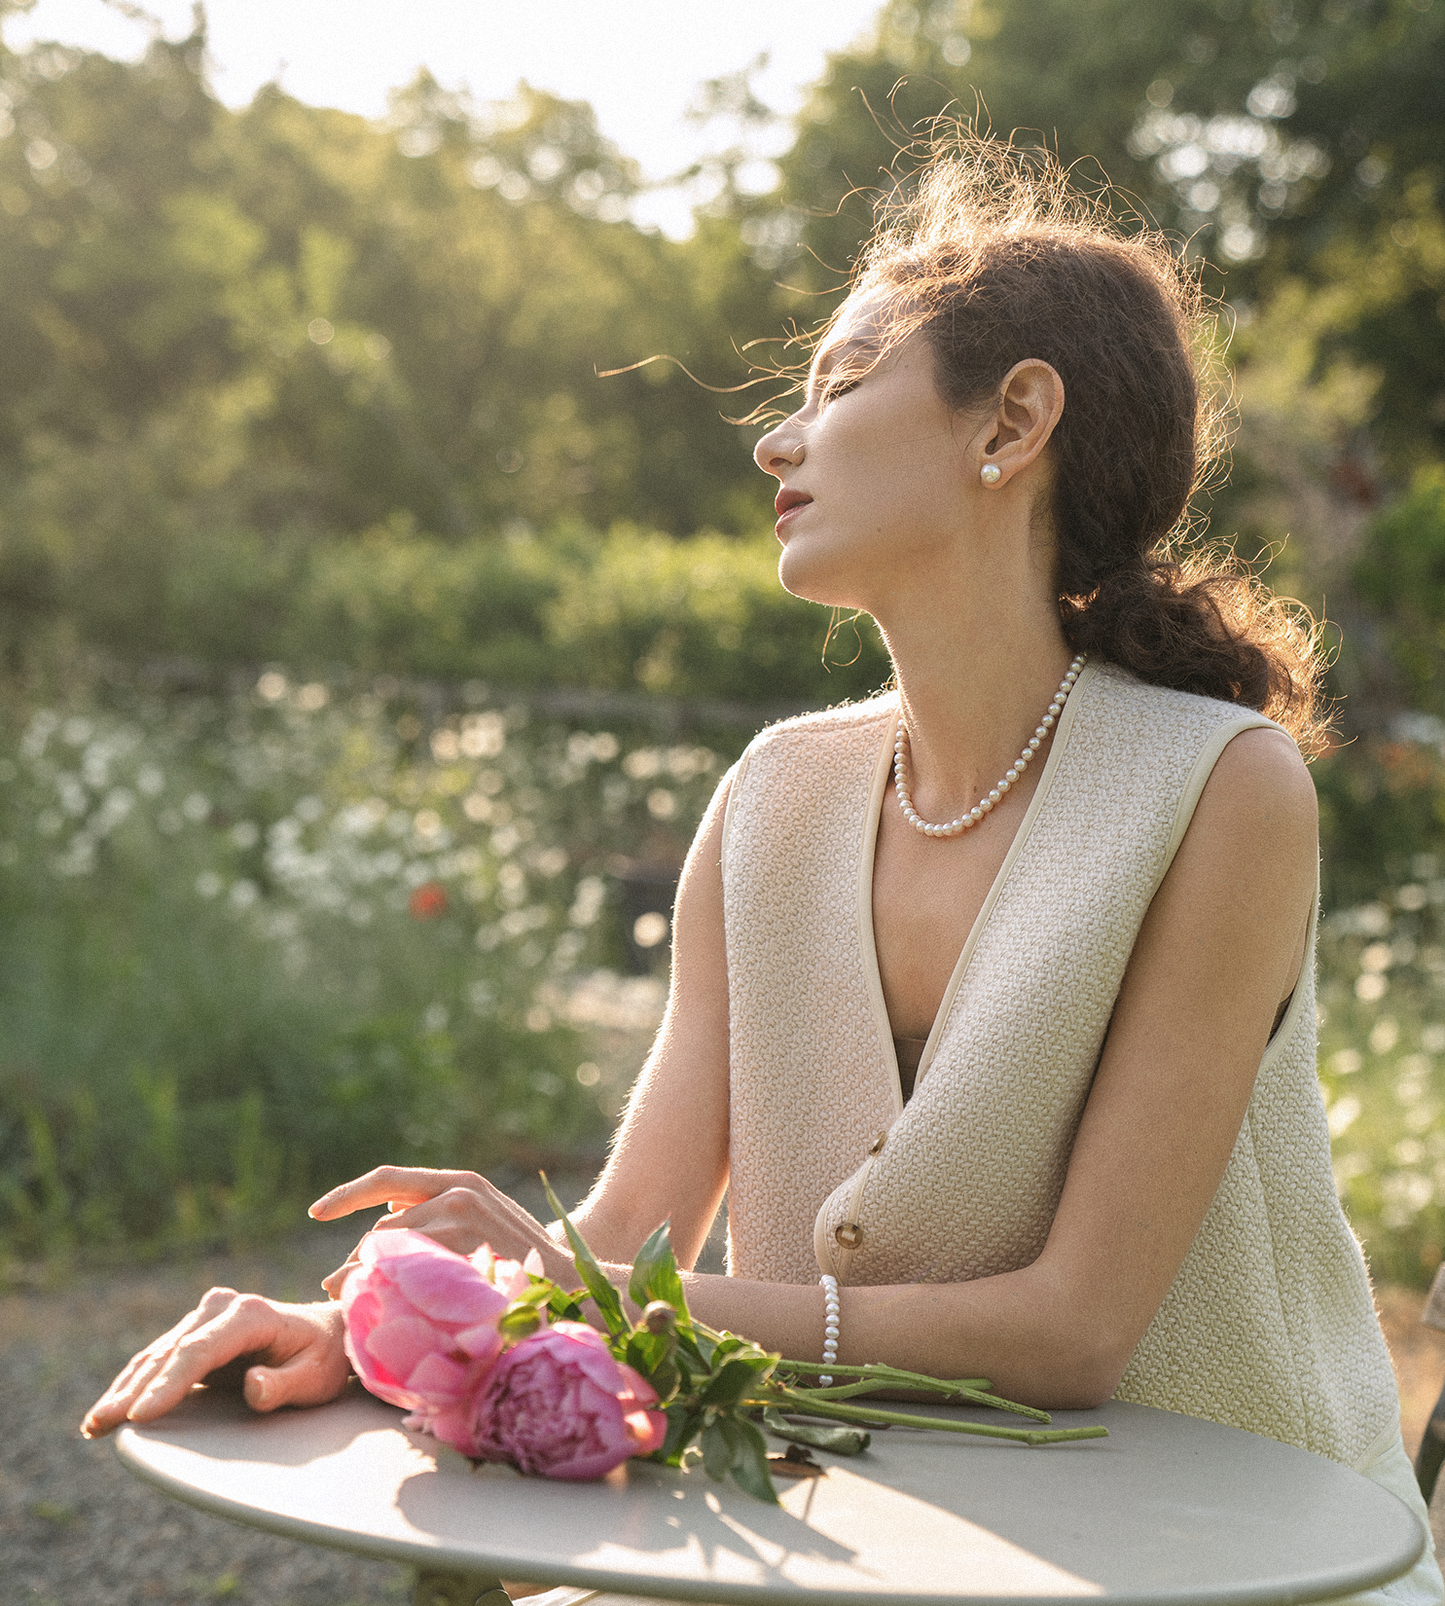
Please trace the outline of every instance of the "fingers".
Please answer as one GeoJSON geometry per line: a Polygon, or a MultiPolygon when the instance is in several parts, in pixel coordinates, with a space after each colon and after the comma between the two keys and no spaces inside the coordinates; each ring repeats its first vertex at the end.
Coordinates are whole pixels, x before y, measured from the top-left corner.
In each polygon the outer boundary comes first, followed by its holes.
{"type": "Polygon", "coordinates": [[[341,1291],[347,1277],[359,1264],[359,1245],[343,1264],[324,1278],[320,1284],[331,1300],[340,1300],[341,1291]]]}
{"type": "MultiPolygon", "coordinates": [[[[372,1231],[402,1228],[424,1231],[444,1246],[468,1255],[485,1240],[484,1212],[480,1196],[473,1188],[453,1187],[418,1205],[393,1211],[373,1222],[372,1231]]],[[[332,1300],[339,1300],[345,1280],[358,1265],[363,1237],[343,1263],[321,1281],[321,1286],[332,1300]]]]}
{"type": "Polygon", "coordinates": [[[485,1192],[490,1185],[474,1172],[383,1166],[333,1189],[309,1206],[309,1214],[316,1220],[333,1220],[362,1209],[373,1208],[379,1205],[413,1205],[428,1200],[449,1189],[461,1187],[485,1192]]]}
{"type": "Polygon", "coordinates": [[[284,1405],[299,1406],[317,1405],[335,1398],[345,1384],[350,1373],[349,1364],[340,1343],[328,1344],[318,1338],[318,1342],[306,1344],[280,1366],[255,1365],[248,1369],[244,1382],[244,1396],[250,1406],[258,1412],[268,1412],[284,1405]]]}
{"type": "MultiPolygon", "coordinates": [[[[425,1173],[438,1180],[462,1175],[471,1182],[450,1186],[415,1205],[398,1208],[374,1223],[373,1232],[400,1229],[419,1231],[453,1252],[469,1256],[484,1243],[500,1256],[524,1261],[530,1249],[537,1249],[553,1277],[572,1278],[576,1272],[570,1256],[527,1211],[489,1184],[470,1173],[425,1173]]],[[[322,1287],[334,1301],[340,1298],[346,1278],[358,1267],[361,1247],[360,1243],[345,1262],[323,1280],[322,1287]]]]}
{"type": "Polygon", "coordinates": [[[193,1313],[132,1361],[83,1420],[82,1431],[87,1437],[100,1437],[126,1421],[149,1422],[174,1409],[196,1384],[238,1357],[254,1356],[258,1364],[248,1368],[244,1386],[246,1397],[256,1408],[268,1410],[287,1403],[316,1403],[337,1393],[349,1374],[341,1340],[340,1314],[332,1306],[284,1306],[257,1296],[219,1288],[210,1292],[193,1313]]]}
{"type": "Polygon", "coordinates": [[[154,1420],[176,1407],[194,1385],[204,1381],[207,1375],[240,1356],[265,1351],[276,1338],[277,1315],[270,1302],[257,1295],[234,1294],[223,1311],[179,1339],[146,1383],[133,1396],[126,1417],[139,1423],[154,1420]]]}
{"type": "Polygon", "coordinates": [[[131,1406],[163,1368],[172,1354],[190,1333],[206,1325],[240,1296],[229,1288],[212,1288],[197,1307],[171,1329],[133,1357],[87,1414],[82,1423],[81,1432],[85,1437],[98,1437],[108,1433],[126,1419],[131,1406]]]}

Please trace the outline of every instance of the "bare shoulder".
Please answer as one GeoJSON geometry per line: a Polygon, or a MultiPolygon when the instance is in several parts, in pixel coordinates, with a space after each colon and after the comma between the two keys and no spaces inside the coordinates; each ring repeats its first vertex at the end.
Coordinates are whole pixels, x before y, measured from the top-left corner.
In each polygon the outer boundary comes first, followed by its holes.
{"type": "Polygon", "coordinates": [[[1282,730],[1255,726],[1232,738],[1220,755],[1201,794],[1189,835],[1228,839],[1240,849],[1294,851],[1313,857],[1317,850],[1318,802],[1312,778],[1295,742],[1282,730]]]}

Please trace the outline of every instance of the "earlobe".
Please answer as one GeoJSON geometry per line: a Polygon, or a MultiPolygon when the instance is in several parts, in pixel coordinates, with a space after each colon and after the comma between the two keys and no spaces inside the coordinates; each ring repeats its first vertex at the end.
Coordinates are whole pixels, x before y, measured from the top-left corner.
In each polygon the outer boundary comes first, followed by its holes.
{"type": "MultiPolygon", "coordinates": [[[[1046,446],[1063,411],[1064,391],[1062,380],[1055,369],[1041,359],[1029,358],[1018,363],[1005,375],[1000,387],[996,436],[987,449],[999,457],[998,472],[1015,473],[1029,466],[1046,446]]],[[[985,478],[984,483],[997,485],[1001,481],[985,478]]]]}

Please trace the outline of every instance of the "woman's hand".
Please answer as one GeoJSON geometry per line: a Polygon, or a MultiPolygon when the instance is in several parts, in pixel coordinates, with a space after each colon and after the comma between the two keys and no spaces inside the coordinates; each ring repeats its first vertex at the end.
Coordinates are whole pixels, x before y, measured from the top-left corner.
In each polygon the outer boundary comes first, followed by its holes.
{"type": "Polygon", "coordinates": [[[290,1305],[226,1288],[213,1288],[183,1320],[134,1357],[83,1419],[81,1431],[87,1439],[104,1436],[126,1421],[150,1422],[177,1406],[194,1386],[235,1361],[246,1360],[242,1393],[255,1411],[268,1412],[282,1405],[313,1406],[334,1399],[346,1384],[351,1369],[343,1348],[341,1313],[333,1304],[290,1305]]]}
{"type": "MultiPolygon", "coordinates": [[[[375,1223],[373,1231],[403,1228],[419,1231],[460,1254],[469,1255],[485,1242],[497,1255],[522,1261],[532,1248],[540,1253],[547,1276],[567,1287],[578,1281],[574,1263],[530,1214],[477,1173],[423,1168],[380,1167],[329,1192],[310,1207],[310,1214],[317,1220],[331,1220],[385,1203],[390,1212],[375,1223]]],[[[356,1251],[321,1284],[336,1299],[347,1276],[359,1262],[356,1251]]]]}

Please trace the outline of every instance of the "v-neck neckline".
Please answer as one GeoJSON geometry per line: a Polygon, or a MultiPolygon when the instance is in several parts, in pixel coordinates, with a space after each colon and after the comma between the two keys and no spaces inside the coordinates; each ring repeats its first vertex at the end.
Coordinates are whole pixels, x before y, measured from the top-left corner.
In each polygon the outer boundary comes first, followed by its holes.
{"type": "MultiPolygon", "coordinates": [[[[915,1098],[926,1077],[949,1018],[955,998],[969,964],[1009,876],[1028,841],[1066,749],[1082,692],[1097,673],[1093,662],[1084,665],[1056,725],[1039,782],[965,940],[938,1007],[914,1079],[912,1094],[915,1098]]],[[[857,903],[858,933],[872,1009],[891,1069],[895,1118],[903,1112],[904,1104],[891,1024],[884,998],[873,923],[873,882],[878,831],[885,792],[892,770],[897,722],[896,714],[889,722],[881,742],[869,795],[859,870],[857,903]]]]}

